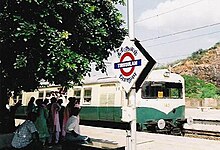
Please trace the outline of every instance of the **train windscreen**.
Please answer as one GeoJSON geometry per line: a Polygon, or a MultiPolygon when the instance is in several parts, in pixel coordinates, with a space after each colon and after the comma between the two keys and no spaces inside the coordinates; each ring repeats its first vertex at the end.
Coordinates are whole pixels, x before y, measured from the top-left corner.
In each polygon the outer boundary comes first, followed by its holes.
{"type": "Polygon", "coordinates": [[[181,99],[183,96],[182,91],[182,87],[183,89],[182,83],[166,82],[145,82],[142,87],[141,95],[143,99],[181,99]]]}

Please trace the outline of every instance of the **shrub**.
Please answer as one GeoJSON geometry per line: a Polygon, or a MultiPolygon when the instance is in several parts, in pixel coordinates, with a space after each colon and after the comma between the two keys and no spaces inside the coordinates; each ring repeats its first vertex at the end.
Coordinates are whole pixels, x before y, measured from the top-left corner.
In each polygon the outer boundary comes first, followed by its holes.
{"type": "Polygon", "coordinates": [[[200,79],[195,76],[185,75],[183,75],[183,76],[185,80],[185,87],[186,97],[193,98],[216,98],[220,96],[220,89],[213,84],[211,83],[207,83],[203,80],[200,79]]]}

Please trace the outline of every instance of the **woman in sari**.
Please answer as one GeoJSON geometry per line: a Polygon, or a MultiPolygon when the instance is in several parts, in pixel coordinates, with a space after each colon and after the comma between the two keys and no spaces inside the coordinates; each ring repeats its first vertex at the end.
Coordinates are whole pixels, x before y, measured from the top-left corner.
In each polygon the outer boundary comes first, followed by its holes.
{"type": "Polygon", "coordinates": [[[47,108],[43,107],[43,100],[41,99],[37,99],[36,101],[37,107],[36,111],[37,111],[38,116],[35,122],[35,125],[39,133],[39,138],[40,140],[43,144],[44,145],[46,141],[49,137],[49,134],[47,124],[48,111],[47,108]]]}

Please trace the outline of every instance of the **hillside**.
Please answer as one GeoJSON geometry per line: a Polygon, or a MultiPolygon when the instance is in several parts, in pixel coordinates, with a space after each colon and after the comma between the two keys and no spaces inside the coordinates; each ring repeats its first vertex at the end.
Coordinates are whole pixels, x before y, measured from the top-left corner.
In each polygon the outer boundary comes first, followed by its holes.
{"type": "Polygon", "coordinates": [[[209,49],[205,50],[198,50],[198,51],[193,53],[192,56],[187,58],[188,59],[181,60],[176,63],[172,69],[172,72],[178,73],[182,75],[194,75],[198,77],[200,79],[213,83],[219,87],[220,87],[220,43],[216,43],[215,46],[209,49]]]}

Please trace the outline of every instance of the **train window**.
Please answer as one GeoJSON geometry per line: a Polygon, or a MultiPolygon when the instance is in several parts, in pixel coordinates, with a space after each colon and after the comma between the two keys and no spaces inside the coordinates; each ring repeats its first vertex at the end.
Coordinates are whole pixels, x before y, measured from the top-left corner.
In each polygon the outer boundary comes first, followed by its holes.
{"type": "Polygon", "coordinates": [[[51,95],[51,91],[46,91],[46,97],[50,97],[51,95]]]}
{"type": "Polygon", "coordinates": [[[102,84],[104,85],[100,85],[100,87],[108,87],[117,86],[114,84],[102,84]]]}
{"type": "Polygon", "coordinates": [[[81,90],[79,89],[75,90],[74,91],[74,95],[78,101],[79,99],[80,101],[81,94],[81,90]]]}
{"type": "Polygon", "coordinates": [[[22,100],[22,94],[20,94],[14,97],[14,103],[16,103],[21,100],[22,100]]]}
{"type": "Polygon", "coordinates": [[[84,89],[84,93],[83,104],[91,104],[91,97],[92,89],[84,89]]]}
{"type": "Polygon", "coordinates": [[[166,98],[173,99],[177,99],[182,98],[182,85],[181,83],[177,83],[153,82],[145,82],[142,87],[141,95],[143,99],[164,99],[162,98],[168,99],[166,98]]]}
{"type": "Polygon", "coordinates": [[[74,96],[80,96],[81,95],[81,91],[79,90],[75,91],[74,92],[74,96]]]}
{"type": "Polygon", "coordinates": [[[100,96],[100,106],[113,106],[115,101],[115,93],[101,93],[100,96]]]}
{"type": "Polygon", "coordinates": [[[44,92],[39,92],[39,98],[43,98],[44,92]]]}

